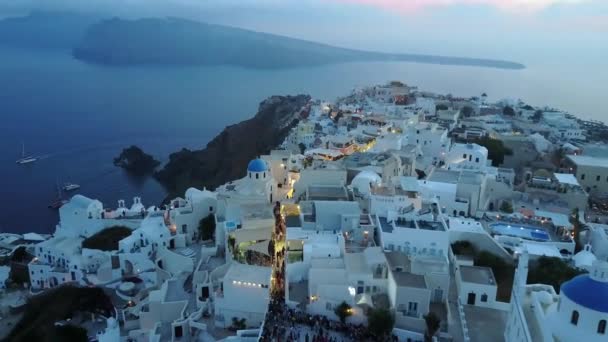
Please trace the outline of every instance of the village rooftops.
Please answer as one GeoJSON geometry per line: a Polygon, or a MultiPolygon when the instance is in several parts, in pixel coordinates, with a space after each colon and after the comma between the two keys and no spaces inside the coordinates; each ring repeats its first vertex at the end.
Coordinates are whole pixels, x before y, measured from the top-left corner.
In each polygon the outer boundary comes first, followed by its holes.
{"type": "Polygon", "coordinates": [[[427,179],[428,181],[444,183],[448,183],[457,184],[460,178],[460,171],[456,171],[441,169],[435,169],[427,179]]]}
{"type": "Polygon", "coordinates": [[[400,252],[385,252],[386,259],[394,279],[398,286],[420,288],[425,289],[427,286],[424,276],[410,273],[411,271],[411,259],[407,255],[400,252]]]}
{"type": "Polygon", "coordinates": [[[469,283],[473,283],[485,285],[496,285],[496,281],[491,268],[487,267],[461,265],[460,269],[462,280],[469,283]]]}
{"type": "Polygon", "coordinates": [[[608,167],[608,158],[595,157],[591,156],[577,155],[568,155],[567,158],[568,158],[575,164],[579,166],[602,167],[608,167]]]}
{"type": "Polygon", "coordinates": [[[237,285],[241,284],[245,285],[252,284],[259,287],[263,286],[267,286],[270,284],[271,272],[271,267],[266,267],[251,265],[247,265],[233,262],[230,266],[224,278],[225,281],[231,282],[237,285]]]}
{"type": "Polygon", "coordinates": [[[340,186],[318,185],[309,185],[307,191],[307,200],[322,200],[327,201],[348,200],[348,195],[345,187],[340,186]]]}

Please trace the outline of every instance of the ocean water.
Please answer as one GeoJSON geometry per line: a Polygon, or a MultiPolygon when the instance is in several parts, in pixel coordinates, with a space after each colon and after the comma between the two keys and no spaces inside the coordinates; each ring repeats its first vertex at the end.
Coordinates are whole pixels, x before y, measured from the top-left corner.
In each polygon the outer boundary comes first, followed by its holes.
{"type": "Polygon", "coordinates": [[[426,90],[465,96],[478,95],[485,91],[491,99],[522,98],[535,105],[548,104],[587,118],[603,120],[602,87],[608,79],[606,70],[600,70],[581,77],[582,69],[541,65],[518,71],[405,63],[360,63],[282,70],[255,70],[233,67],[131,67],[119,68],[90,65],[73,59],[66,53],[55,51],[19,50],[0,47],[0,209],[0,232],[52,232],[57,221],[57,212],[46,208],[56,198],[56,184],[71,181],[82,185],[80,193],[100,200],[112,208],[118,199],[130,201],[133,196],[141,196],[145,205],[159,204],[165,194],[161,186],[151,178],[134,179],[112,165],[112,159],[125,147],[135,143],[164,163],[170,153],[183,148],[201,148],[226,126],[250,117],[256,113],[259,102],[270,95],[308,93],[315,97],[332,100],[348,93],[352,88],[398,79],[426,90]],[[18,166],[14,161],[20,157],[23,142],[28,153],[42,157],[37,163],[18,166]]]}

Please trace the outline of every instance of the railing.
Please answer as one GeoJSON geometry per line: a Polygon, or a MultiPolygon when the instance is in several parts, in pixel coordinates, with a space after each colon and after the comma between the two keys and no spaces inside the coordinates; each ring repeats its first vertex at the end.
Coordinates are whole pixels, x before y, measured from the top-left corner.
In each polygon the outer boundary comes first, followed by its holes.
{"type": "Polygon", "coordinates": [[[465,316],[464,309],[464,308],[459,297],[457,304],[458,302],[458,308],[460,319],[461,328],[463,333],[463,338],[464,342],[470,342],[470,338],[468,333],[468,329],[465,316]]]}

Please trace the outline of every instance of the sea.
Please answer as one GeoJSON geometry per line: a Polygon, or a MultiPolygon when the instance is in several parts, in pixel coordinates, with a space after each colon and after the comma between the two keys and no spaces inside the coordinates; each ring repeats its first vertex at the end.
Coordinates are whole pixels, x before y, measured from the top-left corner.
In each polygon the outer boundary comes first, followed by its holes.
{"type": "Polygon", "coordinates": [[[306,93],[316,98],[331,100],[349,93],[353,88],[399,80],[424,90],[463,96],[479,95],[486,92],[491,100],[506,98],[520,98],[533,105],[547,105],[566,110],[582,118],[604,120],[605,112],[604,92],[608,77],[606,69],[584,73],[585,67],[562,66],[543,63],[532,65],[523,70],[504,70],[485,68],[407,63],[357,63],[279,70],[257,70],[231,66],[213,67],[161,67],[157,66],[115,67],[92,65],[73,59],[67,52],[52,50],[26,50],[0,47],[0,232],[29,232],[52,233],[58,221],[58,213],[46,207],[58,197],[57,188],[67,182],[79,183],[82,187],[74,193],[62,193],[66,199],[77,193],[101,200],[106,207],[115,207],[119,198],[129,202],[138,195],[146,206],[160,204],[166,192],[153,178],[133,178],[111,163],[122,149],[131,145],[139,146],[162,162],[166,162],[171,152],[184,148],[201,149],[226,126],[251,117],[256,113],[259,103],[268,96],[306,93]],[[19,166],[15,162],[21,155],[23,145],[27,153],[40,157],[39,162],[19,166]]]}

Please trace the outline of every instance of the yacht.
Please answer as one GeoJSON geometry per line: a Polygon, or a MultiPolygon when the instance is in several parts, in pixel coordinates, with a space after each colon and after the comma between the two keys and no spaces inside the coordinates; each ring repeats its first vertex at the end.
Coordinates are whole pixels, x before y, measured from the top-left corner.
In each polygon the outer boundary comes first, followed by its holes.
{"type": "Polygon", "coordinates": [[[32,155],[26,155],[25,152],[25,146],[26,145],[22,144],[22,157],[15,162],[18,164],[27,164],[32,163],[38,160],[38,158],[32,155]]]}
{"type": "Polygon", "coordinates": [[[63,187],[63,190],[67,192],[76,190],[80,188],[80,186],[79,184],[71,183],[65,183],[63,187]]]}

